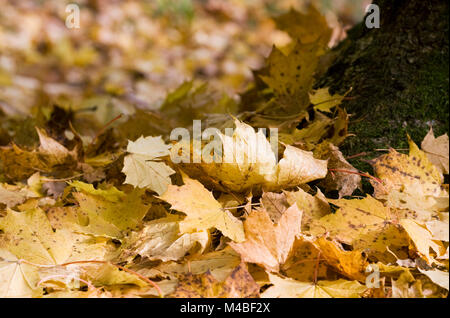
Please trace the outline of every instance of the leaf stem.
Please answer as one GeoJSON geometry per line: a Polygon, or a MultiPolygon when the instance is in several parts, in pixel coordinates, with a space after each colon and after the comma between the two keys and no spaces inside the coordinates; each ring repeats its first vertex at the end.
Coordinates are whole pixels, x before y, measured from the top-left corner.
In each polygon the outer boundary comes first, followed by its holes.
{"type": "Polygon", "coordinates": [[[315,269],[314,276],[314,284],[317,284],[317,280],[318,274],[319,265],[321,253],[319,250],[317,257],[315,269]]]}
{"type": "Polygon", "coordinates": [[[353,174],[359,175],[365,177],[370,178],[381,184],[383,183],[382,180],[367,173],[365,173],[354,171],[343,169],[337,169],[329,168],[327,169],[331,172],[339,172],[353,174]]]}
{"type": "Polygon", "coordinates": [[[115,121],[119,119],[124,115],[122,113],[120,114],[105,124],[97,133],[92,140],[90,144],[93,144],[98,137],[105,131],[105,129],[115,121]]]}

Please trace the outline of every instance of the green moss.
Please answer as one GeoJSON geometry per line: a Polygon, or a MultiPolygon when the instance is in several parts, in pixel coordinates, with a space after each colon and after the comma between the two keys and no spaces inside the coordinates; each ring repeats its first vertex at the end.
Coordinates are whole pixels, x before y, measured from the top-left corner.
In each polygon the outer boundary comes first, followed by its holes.
{"type": "MultiPolygon", "coordinates": [[[[341,148],[346,156],[366,152],[368,155],[349,160],[356,168],[365,171],[372,172],[371,166],[365,161],[378,156],[384,152],[374,150],[391,148],[402,149],[408,148],[406,135],[409,134],[414,141],[419,145],[428,131],[431,125],[436,136],[449,132],[449,71],[448,52],[431,55],[422,65],[411,84],[405,89],[398,93],[389,105],[378,105],[376,109],[357,121],[350,121],[349,130],[357,136],[348,138],[341,148]]],[[[370,186],[366,181],[364,185],[365,190],[369,190],[370,186]]]]}
{"type": "Polygon", "coordinates": [[[356,134],[356,137],[349,137],[343,147],[348,155],[366,151],[372,151],[376,148],[407,148],[406,134],[409,134],[416,143],[420,143],[428,131],[430,125],[437,136],[447,132],[449,127],[449,71],[448,54],[439,54],[431,57],[418,73],[414,82],[406,89],[402,91],[392,101],[390,105],[379,105],[376,110],[369,112],[366,117],[354,122],[350,121],[350,131],[356,134]]]}

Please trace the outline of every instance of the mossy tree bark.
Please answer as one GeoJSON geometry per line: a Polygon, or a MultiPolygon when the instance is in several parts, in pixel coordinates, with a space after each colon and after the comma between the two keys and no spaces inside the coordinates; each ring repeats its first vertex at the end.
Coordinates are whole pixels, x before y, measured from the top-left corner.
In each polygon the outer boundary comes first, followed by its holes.
{"type": "MultiPolygon", "coordinates": [[[[317,87],[331,86],[331,91],[342,93],[352,87],[351,95],[356,98],[344,101],[343,106],[353,115],[350,120],[349,131],[355,133],[356,137],[349,137],[341,148],[348,155],[372,151],[377,148],[407,148],[406,132],[419,144],[432,124],[435,134],[441,134],[448,131],[449,89],[448,38],[449,20],[447,0],[381,0],[373,2],[380,7],[380,28],[367,29],[365,19],[351,30],[347,39],[340,44],[333,52],[337,56],[332,65],[319,81],[317,87]]],[[[368,166],[358,162],[352,163],[361,169],[369,170],[368,166]]]]}

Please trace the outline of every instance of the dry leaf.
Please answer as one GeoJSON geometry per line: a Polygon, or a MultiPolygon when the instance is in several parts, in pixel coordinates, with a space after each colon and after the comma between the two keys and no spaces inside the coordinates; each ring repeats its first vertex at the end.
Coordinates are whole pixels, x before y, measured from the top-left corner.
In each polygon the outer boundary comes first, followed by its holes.
{"type": "Polygon", "coordinates": [[[246,219],[244,223],[245,234],[246,240],[242,243],[230,243],[230,246],[238,252],[244,262],[249,262],[258,264],[270,271],[278,271],[280,265],[284,263],[291,249],[295,239],[301,232],[301,227],[302,211],[299,210],[295,203],[285,211],[276,225],[272,222],[266,211],[252,211],[246,219]]]}
{"type": "Polygon", "coordinates": [[[248,272],[245,264],[240,264],[237,268],[233,270],[224,282],[219,282],[209,273],[198,275],[188,273],[179,279],[179,283],[174,293],[168,296],[170,297],[183,298],[254,298],[259,296],[259,287],[248,272]]]}
{"type": "Polygon", "coordinates": [[[441,173],[449,174],[449,140],[447,134],[435,138],[431,126],[428,133],[425,137],[421,144],[421,149],[426,153],[428,158],[437,168],[441,173]]]}
{"type": "Polygon", "coordinates": [[[178,260],[198,245],[200,254],[209,243],[209,235],[207,231],[203,231],[199,232],[180,234],[179,231],[180,218],[176,216],[167,216],[169,217],[156,219],[145,224],[143,229],[128,239],[126,243],[128,249],[124,253],[128,258],[136,255],[140,255],[151,260],[155,260],[159,259],[163,261],[178,260]]]}
{"type": "Polygon", "coordinates": [[[215,200],[212,194],[199,182],[183,174],[184,186],[177,186],[169,185],[168,190],[159,198],[170,203],[173,209],[183,212],[187,215],[185,219],[180,222],[180,229],[182,233],[189,233],[199,231],[207,230],[211,228],[215,228],[221,231],[224,235],[237,242],[242,242],[245,238],[242,222],[231,214],[229,211],[223,209],[219,202],[215,200]]]}
{"type": "Polygon", "coordinates": [[[366,289],[367,288],[356,281],[350,281],[341,279],[334,281],[320,281],[316,284],[311,282],[300,282],[292,279],[279,277],[275,275],[269,274],[270,282],[274,285],[261,294],[261,298],[359,298],[366,289]]]}
{"type": "Polygon", "coordinates": [[[141,137],[134,142],[129,141],[127,149],[128,154],[124,159],[124,166],[122,172],[126,174],[126,178],[125,183],[131,184],[136,187],[144,188],[148,188],[156,192],[160,195],[164,193],[171,181],[169,176],[176,172],[163,162],[158,162],[160,157],[168,156],[170,147],[166,145],[160,137],[141,137]]]}

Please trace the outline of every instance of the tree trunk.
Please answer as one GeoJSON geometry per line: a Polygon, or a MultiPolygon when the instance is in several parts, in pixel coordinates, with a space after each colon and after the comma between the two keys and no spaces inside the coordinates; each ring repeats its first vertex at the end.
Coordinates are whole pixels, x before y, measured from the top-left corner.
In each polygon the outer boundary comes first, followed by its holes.
{"type": "MultiPolygon", "coordinates": [[[[343,93],[352,87],[350,95],[356,98],[344,101],[343,106],[353,115],[350,119],[349,131],[355,133],[356,137],[348,137],[342,148],[347,155],[371,151],[377,148],[407,148],[406,132],[419,144],[432,124],[435,134],[441,134],[448,131],[448,120],[449,98],[448,94],[449,74],[448,53],[449,49],[448,36],[448,0],[380,0],[373,2],[380,7],[380,28],[368,29],[365,24],[365,19],[351,30],[347,39],[335,49],[336,58],[333,64],[318,82],[317,87],[331,86],[331,91],[343,93]]],[[[358,168],[367,169],[364,164],[358,168]]]]}

